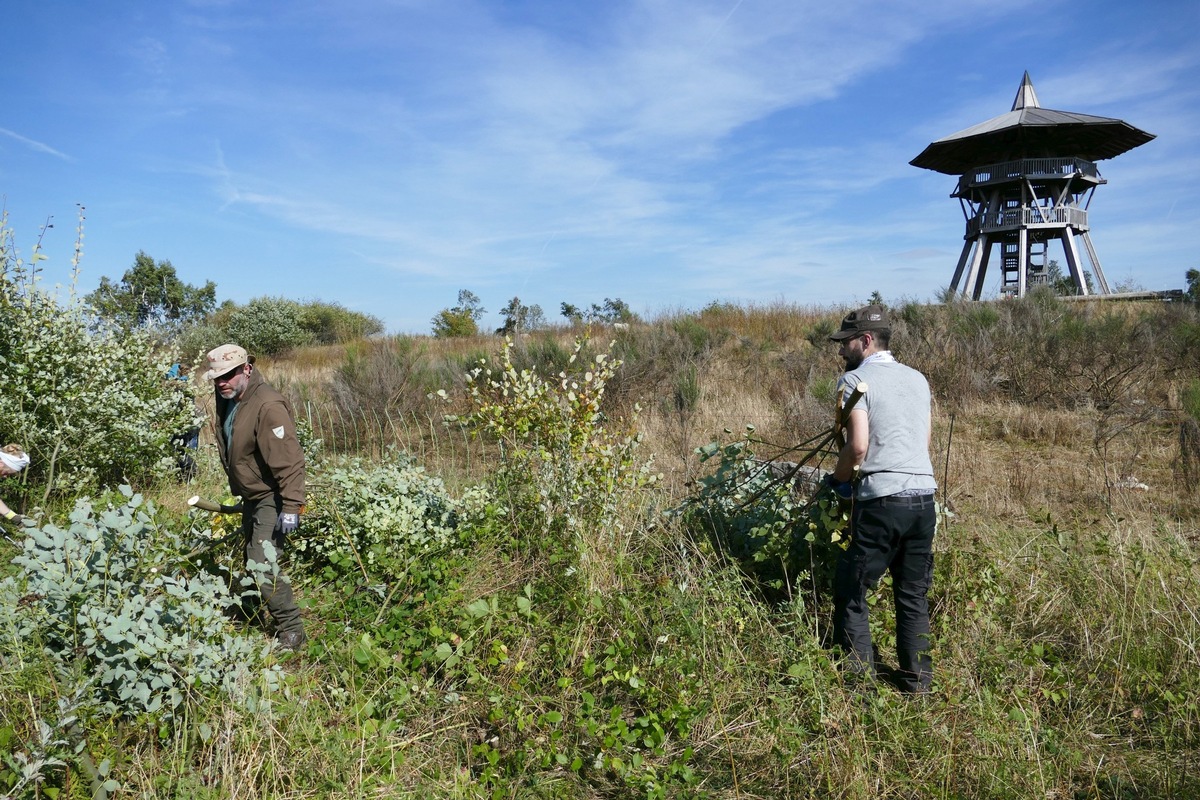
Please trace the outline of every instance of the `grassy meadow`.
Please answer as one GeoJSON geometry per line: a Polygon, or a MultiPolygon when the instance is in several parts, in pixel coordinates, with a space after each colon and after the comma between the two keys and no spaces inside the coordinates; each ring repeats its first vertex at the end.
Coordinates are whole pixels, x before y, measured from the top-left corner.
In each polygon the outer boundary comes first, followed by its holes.
{"type": "MultiPolygon", "coordinates": [[[[257,365],[292,400],[310,448],[310,507],[288,570],[302,603],[311,643],[300,653],[267,652],[237,692],[196,691],[171,714],[69,713],[71,688],[47,663],[39,642],[0,637],[10,652],[0,656],[0,791],[24,797],[253,798],[1179,798],[1200,796],[1200,436],[1200,312],[1186,304],[1077,303],[1037,296],[1014,302],[896,306],[893,351],[929,377],[935,395],[933,453],[942,504],[932,602],[934,692],[921,698],[845,681],[830,650],[828,573],[836,550],[837,510],[819,513],[779,486],[754,496],[743,483],[715,483],[714,470],[745,476],[763,459],[799,460],[797,446],[830,426],[839,360],[828,338],[844,309],[717,305],[616,329],[555,329],[504,340],[389,337],[298,351],[257,365]],[[398,555],[395,531],[438,503],[449,507],[398,555]],[[41,753],[41,780],[20,780],[41,753]]],[[[141,487],[163,528],[230,530],[231,521],[186,510],[189,495],[223,499],[228,489],[205,429],[194,482],[141,487]]],[[[871,619],[882,662],[895,666],[892,605],[885,580],[871,619]]],[[[225,542],[188,561],[183,572],[237,562],[236,545],[225,542]]],[[[7,563],[19,548],[15,537],[0,544],[7,563]]],[[[229,625],[263,644],[261,632],[229,625]]],[[[49,517],[66,518],[66,499],[49,517]]]]}

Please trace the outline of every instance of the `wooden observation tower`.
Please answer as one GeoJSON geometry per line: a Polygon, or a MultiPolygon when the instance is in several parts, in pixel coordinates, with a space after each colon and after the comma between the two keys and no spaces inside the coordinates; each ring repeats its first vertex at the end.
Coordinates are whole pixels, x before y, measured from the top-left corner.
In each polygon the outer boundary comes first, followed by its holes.
{"type": "Polygon", "coordinates": [[[910,164],[960,178],[952,197],[959,198],[966,221],[965,243],[950,285],[951,292],[979,300],[993,247],[999,245],[1003,295],[1022,297],[1032,285],[1048,282],[1048,245],[1059,242],[1078,295],[1111,293],[1090,237],[1087,210],[1096,187],[1105,183],[1094,162],[1114,157],[1152,140],[1155,136],[1116,119],[1041,108],[1027,71],[1009,112],[931,143],[910,164]],[[1089,288],[1080,254],[1080,241],[1089,263],[1095,287],[1089,288]]]}

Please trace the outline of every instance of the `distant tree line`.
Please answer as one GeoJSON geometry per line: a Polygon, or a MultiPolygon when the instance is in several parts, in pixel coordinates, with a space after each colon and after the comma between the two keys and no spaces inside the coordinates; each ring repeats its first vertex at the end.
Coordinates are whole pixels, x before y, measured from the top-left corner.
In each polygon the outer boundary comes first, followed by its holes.
{"type": "Polygon", "coordinates": [[[216,300],[216,284],[208,280],[202,287],[184,283],[169,260],[157,261],[142,250],[138,252],[133,265],[117,282],[103,276],[97,289],[84,298],[97,315],[97,324],[119,330],[145,332],[162,344],[173,343],[183,358],[190,358],[225,341],[234,341],[259,355],[276,355],[298,347],[351,341],[384,332],[383,323],[376,317],[322,301],[298,301],[280,297],[259,297],[242,306],[228,299],[218,307],[216,300]]]}
{"type": "Polygon", "coordinates": [[[585,309],[566,302],[561,304],[561,314],[573,324],[602,323],[628,323],[637,321],[637,316],[621,298],[605,298],[602,304],[593,303],[585,309]]]}
{"type": "MultiPolygon", "coordinates": [[[[439,338],[473,336],[480,334],[479,321],[486,312],[479,297],[471,291],[464,289],[459,291],[457,305],[440,310],[432,319],[432,334],[439,338]]],[[[564,301],[560,307],[562,315],[572,325],[603,323],[628,323],[637,321],[637,316],[621,298],[605,298],[602,304],[593,303],[585,308],[564,301]]],[[[499,335],[510,335],[530,332],[544,327],[548,324],[542,309],[538,304],[526,305],[515,295],[501,311],[503,324],[494,331],[499,335]]]]}

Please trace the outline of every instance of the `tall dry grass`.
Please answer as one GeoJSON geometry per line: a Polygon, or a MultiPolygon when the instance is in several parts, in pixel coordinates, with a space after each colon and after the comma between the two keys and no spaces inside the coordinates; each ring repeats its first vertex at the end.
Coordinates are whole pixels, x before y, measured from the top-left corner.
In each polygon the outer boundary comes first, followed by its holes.
{"type": "MultiPolygon", "coordinates": [[[[1190,486],[1180,486],[1182,402],[1188,384],[1200,370],[1200,322],[1191,306],[1144,303],[1067,303],[1046,295],[1017,302],[918,305],[894,308],[893,352],[928,376],[935,396],[934,460],[948,503],[986,516],[1025,516],[1050,510],[1077,518],[1103,513],[1153,514],[1156,508],[1183,513],[1195,503],[1190,486]]],[[[589,353],[608,348],[625,363],[608,391],[607,408],[614,417],[627,416],[639,405],[640,427],[670,487],[681,493],[697,475],[696,446],[754,427],[757,436],[782,450],[828,426],[840,362],[828,338],[845,309],[778,304],[758,306],[712,305],[696,313],[680,311],[622,330],[600,325],[579,331],[561,327],[517,338],[513,363],[549,375],[563,368],[574,336],[590,336],[589,353]]],[[[261,366],[268,379],[284,390],[330,451],[375,454],[392,445],[409,451],[436,469],[478,478],[491,457],[486,446],[444,422],[444,415],[462,410],[456,399],[466,371],[500,352],[499,336],[456,339],[397,337],[352,345],[309,348],[261,366]]]]}
{"type": "MultiPolygon", "coordinates": [[[[895,353],[930,376],[935,398],[932,454],[943,501],[954,513],[939,533],[933,607],[937,692],[922,702],[845,686],[820,641],[823,609],[757,604],[722,556],[672,522],[631,509],[624,557],[633,569],[615,591],[577,607],[548,602],[514,625],[478,634],[477,646],[503,663],[487,688],[443,684],[436,668],[412,674],[389,664],[355,667],[357,631],[328,626],[320,659],[289,666],[293,682],[272,721],[234,718],[184,766],[151,747],[143,786],[158,772],[197,780],[194,796],[251,796],[241,786],[272,797],[484,797],[485,751],[516,765],[498,796],[613,798],[656,796],[725,798],[876,797],[1190,797],[1200,790],[1200,683],[1197,679],[1200,499],[1195,485],[1181,480],[1181,429],[1190,418],[1187,388],[1200,372],[1200,320],[1194,308],[1142,304],[1089,305],[1034,298],[1021,302],[896,308],[895,353]],[[641,664],[654,693],[703,705],[685,741],[672,741],[656,764],[685,760],[702,778],[665,795],[638,794],[603,769],[521,764],[516,750],[543,748],[556,729],[538,722],[548,712],[579,713],[579,663],[614,641],[639,642],[676,669],[656,672],[651,658],[641,664]],[[403,681],[411,717],[371,712],[403,681]]],[[[688,495],[701,468],[692,450],[710,439],[737,437],[747,426],[780,451],[828,426],[840,363],[828,337],[844,310],[715,306],[694,315],[680,312],[623,330],[593,329],[592,350],[612,346],[626,366],[603,413],[615,421],[639,405],[643,447],[666,477],[652,505],[664,508],[688,495]]],[[[462,411],[453,375],[500,350],[496,337],[361,345],[355,354],[333,347],[262,366],[332,451],[376,455],[393,444],[414,453],[434,471],[477,481],[497,462],[495,447],[445,424],[441,414],[462,411]],[[333,385],[354,358],[386,365],[348,394],[333,385]],[[429,400],[441,387],[451,399],[429,400]]],[[[561,581],[558,567],[504,549],[477,553],[462,601],[513,596],[523,585],[561,581]]],[[[519,341],[522,367],[554,375],[574,333],[558,329],[519,341]]],[[[895,662],[886,585],[873,615],[881,655],[895,662]]],[[[651,712],[630,696],[620,723],[651,712]]]]}

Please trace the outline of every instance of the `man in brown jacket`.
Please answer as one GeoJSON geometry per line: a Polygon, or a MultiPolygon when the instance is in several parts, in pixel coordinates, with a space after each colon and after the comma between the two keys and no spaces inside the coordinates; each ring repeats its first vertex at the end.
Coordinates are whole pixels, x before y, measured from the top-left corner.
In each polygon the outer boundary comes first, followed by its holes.
{"type": "MultiPolygon", "coordinates": [[[[227,344],[208,352],[206,379],[213,381],[216,395],[215,437],[232,494],[242,498],[246,562],[254,562],[253,577],[274,621],[279,646],[295,651],[307,640],[290,582],[278,567],[287,535],[296,532],[305,498],[305,465],[303,452],[297,438],[292,410],[286,400],[261,377],[243,348],[234,344],[227,344]]],[[[248,599],[242,596],[243,609],[247,611],[248,599]]]]}

